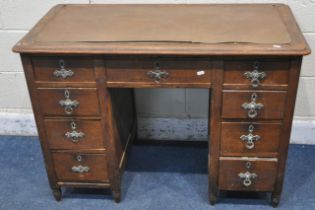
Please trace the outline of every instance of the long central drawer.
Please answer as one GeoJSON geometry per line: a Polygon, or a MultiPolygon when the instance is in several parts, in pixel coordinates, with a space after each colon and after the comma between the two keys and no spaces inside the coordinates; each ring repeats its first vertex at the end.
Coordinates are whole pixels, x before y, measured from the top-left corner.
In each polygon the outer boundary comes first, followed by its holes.
{"type": "Polygon", "coordinates": [[[196,86],[201,87],[209,88],[211,84],[211,73],[210,68],[211,62],[205,59],[191,58],[161,58],[163,59],[155,58],[126,58],[122,59],[110,58],[106,60],[107,80],[107,85],[111,87],[122,86],[133,86],[146,87],[164,85],[162,86],[192,87],[196,86]]]}

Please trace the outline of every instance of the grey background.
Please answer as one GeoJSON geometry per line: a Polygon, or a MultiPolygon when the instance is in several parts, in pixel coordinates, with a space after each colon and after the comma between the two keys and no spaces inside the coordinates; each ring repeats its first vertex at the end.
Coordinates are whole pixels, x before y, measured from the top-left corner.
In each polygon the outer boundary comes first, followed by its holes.
{"type": "Polygon", "coordinates": [[[142,139],[149,140],[155,139],[156,140],[206,140],[208,131],[209,102],[210,90],[208,89],[200,89],[182,88],[178,89],[163,88],[159,89],[135,89],[136,102],[136,106],[138,118],[138,137],[142,139]]]}

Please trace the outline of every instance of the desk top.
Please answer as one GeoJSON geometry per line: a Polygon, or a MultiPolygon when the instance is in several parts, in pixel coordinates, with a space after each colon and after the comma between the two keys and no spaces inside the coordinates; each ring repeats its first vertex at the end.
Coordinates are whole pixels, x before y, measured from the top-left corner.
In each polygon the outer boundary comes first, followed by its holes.
{"type": "Polygon", "coordinates": [[[289,8],[281,4],[233,4],[205,5],[176,5],[59,5],[55,7],[13,48],[14,52],[30,53],[110,54],[167,54],[208,55],[304,55],[311,52],[299,29],[289,8]]]}

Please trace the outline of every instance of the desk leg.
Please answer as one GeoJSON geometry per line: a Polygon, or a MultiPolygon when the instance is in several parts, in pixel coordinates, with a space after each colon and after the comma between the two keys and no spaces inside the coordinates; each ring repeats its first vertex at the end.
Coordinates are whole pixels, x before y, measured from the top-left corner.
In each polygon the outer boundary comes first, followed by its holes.
{"type": "Polygon", "coordinates": [[[210,194],[209,199],[210,205],[215,205],[217,201],[217,196],[216,195],[210,194]]]}
{"type": "Polygon", "coordinates": [[[210,91],[211,95],[210,108],[209,115],[210,113],[209,120],[209,133],[210,131],[209,140],[208,164],[209,182],[209,201],[212,206],[217,202],[218,191],[219,163],[220,138],[221,122],[221,106],[223,75],[223,61],[213,61],[212,80],[212,90],[210,91]]]}
{"type": "Polygon", "coordinates": [[[114,199],[115,202],[118,203],[121,201],[121,190],[120,189],[118,190],[112,190],[112,195],[114,199]]]}
{"type": "Polygon", "coordinates": [[[121,183],[125,165],[128,147],[133,140],[136,132],[136,115],[134,106],[133,89],[120,88],[111,88],[113,89],[108,89],[105,93],[106,98],[105,102],[107,107],[107,112],[104,117],[106,126],[107,126],[108,138],[110,140],[111,144],[107,146],[110,155],[108,157],[110,165],[111,173],[111,185],[112,195],[116,203],[119,203],[121,199],[121,183]]]}
{"type": "Polygon", "coordinates": [[[46,132],[44,124],[44,117],[41,112],[38,96],[37,89],[35,82],[34,74],[33,69],[33,65],[31,60],[31,56],[27,55],[21,55],[21,58],[26,78],[33,109],[35,119],[39,136],[41,147],[43,153],[44,161],[48,177],[50,187],[51,187],[54,197],[57,201],[61,201],[61,191],[59,186],[57,183],[57,178],[51,153],[46,136],[46,132]]]}
{"type": "Polygon", "coordinates": [[[56,201],[60,201],[61,199],[62,194],[61,189],[60,187],[58,188],[53,189],[53,195],[56,201]]]}
{"type": "Polygon", "coordinates": [[[289,88],[287,94],[287,100],[285,112],[283,119],[283,124],[281,137],[280,142],[279,154],[278,161],[278,173],[274,191],[271,198],[271,205],[276,208],[279,204],[284,180],[285,169],[288,152],[288,150],[292,125],[293,116],[296,98],[300,73],[302,58],[298,57],[291,60],[291,67],[289,77],[289,88]]]}
{"type": "Polygon", "coordinates": [[[278,207],[280,200],[280,194],[272,193],[271,199],[271,203],[272,207],[276,208],[277,207],[278,207]]]}

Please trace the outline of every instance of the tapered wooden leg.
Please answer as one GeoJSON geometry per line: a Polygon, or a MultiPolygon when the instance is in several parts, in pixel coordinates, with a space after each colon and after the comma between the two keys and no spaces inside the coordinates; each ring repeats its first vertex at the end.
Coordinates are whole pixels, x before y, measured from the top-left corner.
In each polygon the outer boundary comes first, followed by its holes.
{"type": "Polygon", "coordinates": [[[210,192],[209,199],[210,205],[215,205],[217,201],[217,196],[215,194],[211,193],[210,192]]]}
{"type": "Polygon", "coordinates": [[[278,207],[280,200],[280,194],[277,194],[273,193],[271,197],[271,203],[272,207],[276,208],[277,207],[278,207]]]}
{"type": "Polygon", "coordinates": [[[53,195],[56,201],[60,201],[61,199],[62,191],[61,193],[61,188],[56,188],[54,189],[53,190],[53,195]]]}
{"type": "Polygon", "coordinates": [[[121,201],[121,191],[119,190],[112,190],[112,195],[114,199],[115,202],[118,203],[121,201]]]}

